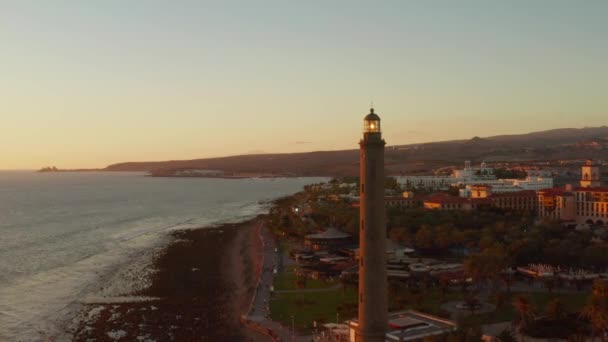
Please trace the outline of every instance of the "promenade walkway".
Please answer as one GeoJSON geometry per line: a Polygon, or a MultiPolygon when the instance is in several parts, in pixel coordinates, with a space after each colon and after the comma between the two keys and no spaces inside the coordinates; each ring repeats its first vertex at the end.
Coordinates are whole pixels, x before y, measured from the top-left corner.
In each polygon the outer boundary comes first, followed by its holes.
{"type": "MultiPolygon", "coordinates": [[[[282,341],[310,342],[314,339],[312,335],[305,336],[294,334],[289,327],[283,325],[270,319],[269,314],[270,289],[273,281],[273,269],[279,265],[279,259],[284,257],[275,251],[277,247],[273,238],[265,227],[261,228],[260,233],[264,246],[264,262],[259,284],[248,318],[252,321],[256,322],[262,326],[270,329],[280,337],[282,341]]],[[[281,264],[285,262],[281,259],[281,264]]]]}

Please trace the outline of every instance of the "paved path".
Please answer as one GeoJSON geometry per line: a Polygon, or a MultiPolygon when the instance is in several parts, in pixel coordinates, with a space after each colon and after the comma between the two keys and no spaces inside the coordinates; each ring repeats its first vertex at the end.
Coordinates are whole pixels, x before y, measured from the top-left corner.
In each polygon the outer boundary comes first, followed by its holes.
{"type": "MultiPolygon", "coordinates": [[[[487,335],[494,336],[500,334],[503,330],[508,329],[512,330],[517,341],[536,342],[559,341],[568,341],[564,339],[556,339],[536,338],[526,335],[522,338],[521,334],[512,329],[510,322],[500,322],[502,323],[497,323],[485,325],[481,326],[482,333],[487,335]]],[[[591,341],[591,338],[586,338],[585,341],[591,341]]]]}
{"type": "Polygon", "coordinates": [[[249,319],[256,322],[265,327],[272,329],[283,341],[312,342],[312,336],[306,336],[294,335],[290,329],[270,319],[269,314],[270,286],[272,286],[273,278],[273,269],[278,265],[278,257],[284,257],[275,251],[276,245],[274,239],[265,227],[261,228],[261,237],[264,244],[264,262],[259,284],[251,310],[248,316],[249,319]]]}
{"type": "Polygon", "coordinates": [[[338,289],[342,288],[342,284],[336,284],[326,288],[307,289],[303,289],[285,290],[276,290],[275,293],[292,293],[313,292],[325,292],[338,290],[338,289]]]}

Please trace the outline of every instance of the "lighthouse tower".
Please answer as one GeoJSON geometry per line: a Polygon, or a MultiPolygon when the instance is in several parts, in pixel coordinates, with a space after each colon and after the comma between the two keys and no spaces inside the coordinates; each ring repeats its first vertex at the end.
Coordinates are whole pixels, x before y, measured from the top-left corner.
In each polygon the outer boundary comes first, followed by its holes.
{"type": "Polygon", "coordinates": [[[385,142],[381,137],[380,118],[371,107],[369,114],[364,119],[363,137],[360,141],[360,245],[359,272],[358,325],[355,338],[357,342],[376,342],[385,341],[388,317],[388,306],[386,244],[387,237],[385,219],[384,188],[384,152],[385,142]]]}

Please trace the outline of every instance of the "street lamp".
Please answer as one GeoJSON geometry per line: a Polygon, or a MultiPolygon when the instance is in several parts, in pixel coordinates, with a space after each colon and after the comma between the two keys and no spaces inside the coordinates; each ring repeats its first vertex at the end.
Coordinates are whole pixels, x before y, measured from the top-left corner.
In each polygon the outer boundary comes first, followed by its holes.
{"type": "Polygon", "coordinates": [[[291,315],[292,327],[292,340],[296,339],[295,338],[295,315],[291,315]]]}

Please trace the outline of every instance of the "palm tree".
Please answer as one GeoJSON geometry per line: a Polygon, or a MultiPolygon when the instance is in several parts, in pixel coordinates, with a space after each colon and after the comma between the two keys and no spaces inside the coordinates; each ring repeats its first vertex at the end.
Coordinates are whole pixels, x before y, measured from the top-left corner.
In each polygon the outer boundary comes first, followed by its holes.
{"type": "Polygon", "coordinates": [[[523,296],[518,296],[513,300],[513,305],[517,312],[519,316],[518,323],[518,329],[520,333],[522,342],[524,341],[524,335],[523,330],[529,321],[533,316],[534,307],[528,298],[523,296]]]}
{"type": "Polygon", "coordinates": [[[555,286],[555,280],[553,277],[549,277],[544,280],[544,285],[548,292],[551,294],[555,286]]]}
{"type": "Polygon", "coordinates": [[[498,292],[495,297],[495,304],[497,308],[498,309],[502,309],[505,305],[508,299],[507,295],[503,292],[498,292]]]}
{"type": "Polygon", "coordinates": [[[511,286],[513,282],[513,278],[512,274],[506,272],[502,274],[502,279],[507,289],[507,293],[511,293],[511,286]]]}
{"type": "Polygon", "coordinates": [[[464,298],[464,302],[471,313],[471,315],[474,315],[480,304],[478,299],[473,292],[467,294],[464,298]]]}
{"type": "Polygon", "coordinates": [[[546,309],[546,313],[548,317],[552,320],[559,320],[563,318],[567,315],[567,310],[562,300],[558,298],[555,298],[548,303],[546,309]]]}
{"type": "Polygon", "coordinates": [[[608,281],[603,279],[597,279],[595,280],[594,280],[592,288],[593,288],[593,295],[597,296],[601,298],[607,298],[608,296],[608,281]]]}
{"type": "Polygon", "coordinates": [[[600,296],[596,295],[592,295],[587,303],[583,308],[580,313],[581,317],[588,319],[591,324],[593,332],[599,332],[602,341],[605,342],[605,332],[608,328],[608,307],[606,299],[600,296]]]}
{"type": "Polygon", "coordinates": [[[306,277],[302,276],[297,276],[297,277],[295,280],[295,285],[297,289],[302,289],[306,287],[306,282],[307,284],[306,277]]]}
{"type": "Polygon", "coordinates": [[[516,338],[513,333],[509,328],[505,328],[504,330],[500,332],[497,336],[497,339],[501,342],[516,342],[516,338]]]}
{"type": "Polygon", "coordinates": [[[448,294],[449,289],[449,285],[450,283],[448,278],[443,277],[441,278],[440,278],[439,282],[441,293],[441,301],[443,302],[445,299],[447,292],[448,294]]]}

